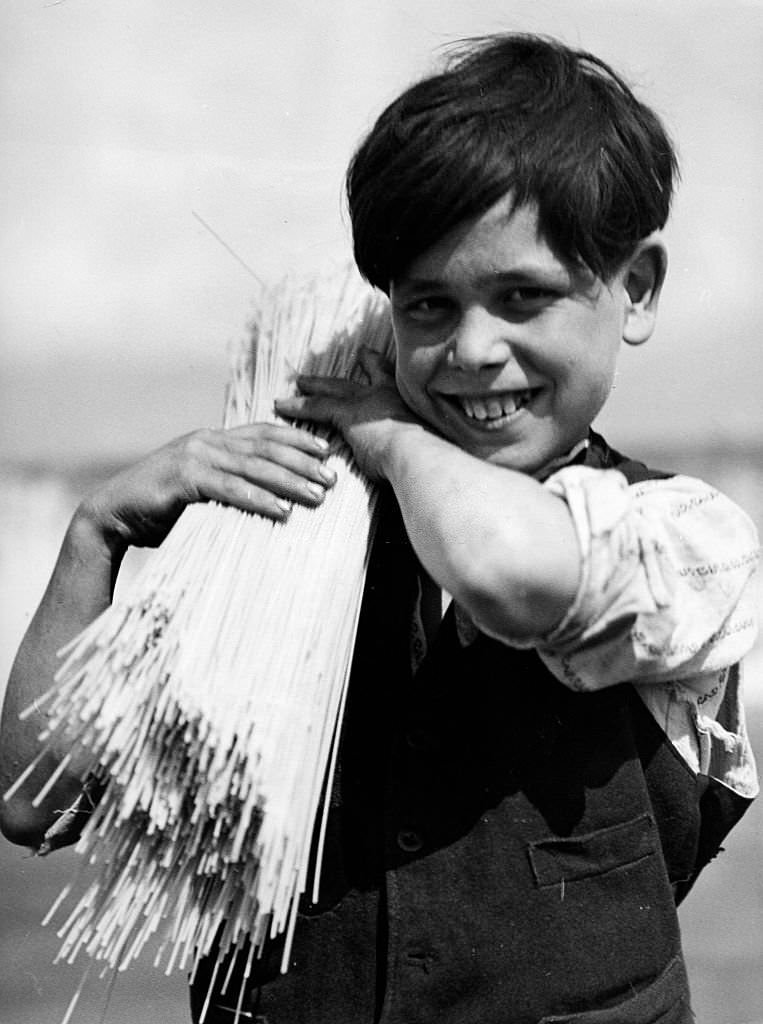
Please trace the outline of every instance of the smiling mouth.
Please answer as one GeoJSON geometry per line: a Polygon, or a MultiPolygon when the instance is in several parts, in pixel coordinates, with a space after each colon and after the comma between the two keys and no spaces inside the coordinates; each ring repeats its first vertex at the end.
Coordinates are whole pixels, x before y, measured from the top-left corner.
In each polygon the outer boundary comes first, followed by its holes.
{"type": "Polygon", "coordinates": [[[530,388],[520,390],[480,395],[461,395],[453,394],[444,396],[448,402],[462,413],[465,417],[476,425],[494,428],[503,424],[527,406],[540,391],[540,388],[530,388]]]}

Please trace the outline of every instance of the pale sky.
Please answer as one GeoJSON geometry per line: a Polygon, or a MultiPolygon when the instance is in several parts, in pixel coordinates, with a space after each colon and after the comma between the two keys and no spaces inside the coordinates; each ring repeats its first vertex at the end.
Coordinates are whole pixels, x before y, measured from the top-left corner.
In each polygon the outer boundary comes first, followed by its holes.
{"type": "Polygon", "coordinates": [[[342,173],[355,144],[385,103],[431,64],[437,48],[455,38],[508,28],[549,33],[592,50],[613,63],[664,118],[679,146],[684,177],[667,237],[672,262],[657,334],[643,350],[625,353],[607,424],[616,441],[668,432],[669,436],[726,439],[763,437],[759,245],[763,234],[760,163],[763,152],[763,3],[755,1],[551,0],[468,0],[444,4],[439,0],[316,0],[299,4],[285,0],[130,0],[122,5],[95,0],[4,0],[0,14],[0,457],[80,456],[135,453],[219,416],[228,342],[242,335],[251,312],[253,281],[193,215],[198,213],[259,276],[272,279],[290,267],[314,268],[349,251],[341,207],[342,173]]]}

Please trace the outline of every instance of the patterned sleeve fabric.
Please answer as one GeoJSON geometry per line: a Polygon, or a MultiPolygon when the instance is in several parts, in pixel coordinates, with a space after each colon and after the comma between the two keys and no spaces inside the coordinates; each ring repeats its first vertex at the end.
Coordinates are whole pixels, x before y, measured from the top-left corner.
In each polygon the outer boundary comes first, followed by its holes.
{"type": "Polygon", "coordinates": [[[741,700],[741,659],[751,650],[756,634],[758,540],[752,521],[729,499],[700,480],[681,476],[629,485],[620,472],[567,466],[550,477],[545,485],[569,505],[582,553],[581,578],[576,598],[561,623],[549,634],[531,644],[557,678],[572,689],[588,691],[627,680],[636,684],[644,701],[693,769],[711,775],[747,797],[758,791],[755,766],[747,737],[741,700]]]}

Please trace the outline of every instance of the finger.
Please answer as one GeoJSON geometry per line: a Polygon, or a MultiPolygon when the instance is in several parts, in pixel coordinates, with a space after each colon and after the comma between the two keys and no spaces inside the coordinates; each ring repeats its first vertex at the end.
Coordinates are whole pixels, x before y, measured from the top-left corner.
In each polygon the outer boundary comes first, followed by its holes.
{"type": "Polygon", "coordinates": [[[336,481],[336,477],[330,467],[324,467],[313,477],[307,476],[274,462],[255,456],[239,456],[229,455],[229,461],[223,461],[215,468],[240,478],[249,486],[267,491],[286,500],[309,506],[319,505],[325,498],[326,492],[336,481]]]}
{"type": "Polygon", "coordinates": [[[309,396],[297,396],[276,400],[275,407],[278,414],[288,419],[304,420],[309,422],[322,423],[337,425],[337,405],[335,397],[330,398],[324,395],[313,395],[309,396]]]}
{"type": "Polygon", "coordinates": [[[308,375],[301,375],[296,378],[299,391],[307,395],[318,395],[340,399],[345,399],[353,397],[358,393],[359,387],[357,383],[345,379],[308,375]]]}
{"type": "MultiPolygon", "coordinates": [[[[327,487],[335,482],[333,472],[320,461],[287,446],[278,446],[274,441],[264,442],[260,434],[246,449],[245,441],[226,435],[227,444],[222,442],[220,432],[200,431],[183,439],[183,451],[176,475],[186,500],[212,499],[232,504],[250,510],[263,511],[260,491],[267,491],[273,496],[306,505],[315,506],[324,500],[327,487]],[[253,449],[256,444],[266,449],[266,456],[253,449]],[[252,506],[252,495],[256,504],[252,506]]],[[[278,513],[270,500],[264,503],[268,514],[278,513]]]]}
{"type": "Polygon", "coordinates": [[[290,514],[292,505],[288,499],[250,482],[243,477],[217,469],[209,468],[199,490],[205,499],[216,501],[248,512],[260,514],[282,522],[287,520],[290,514]]]}
{"type": "Polygon", "coordinates": [[[316,482],[324,486],[332,486],[336,479],[336,473],[324,462],[322,457],[309,454],[288,444],[284,444],[271,440],[266,441],[261,438],[251,440],[245,437],[228,437],[226,445],[227,451],[236,461],[224,461],[225,468],[241,473],[254,482],[258,482],[258,474],[263,472],[265,463],[270,463],[282,468],[298,478],[316,482]]]}
{"type": "Polygon", "coordinates": [[[266,423],[254,423],[232,428],[222,432],[224,444],[241,441],[249,445],[262,441],[275,443],[297,449],[319,458],[324,458],[329,454],[330,448],[329,442],[309,431],[288,424],[266,423]]]}

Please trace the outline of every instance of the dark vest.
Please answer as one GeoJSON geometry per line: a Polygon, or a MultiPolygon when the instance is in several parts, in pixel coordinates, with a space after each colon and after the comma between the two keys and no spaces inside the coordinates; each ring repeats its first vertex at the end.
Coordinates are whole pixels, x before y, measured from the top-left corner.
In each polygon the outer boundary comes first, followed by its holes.
{"type": "MultiPolygon", "coordinates": [[[[590,694],[575,693],[557,682],[534,652],[514,649],[482,635],[466,647],[457,638],[452,608],[445,616],[433,646],[414,677],[410,668],[409,629],[417,588],[417,565],[392,494],[385,493],[364,597],[330,817],[319,904],[302,903],[288,973],[279,974],[282,943],[274,941],[257,964],[246,1010],[261,1024],[542,1024],[688,1024],[692,1018],[675,907],[749,802],[691,772],[628,683],[590,694]]],[[[621,470],[630,482],[662,476],[617,454],[594,434],[585,464],[621,470]]],[[[191,992],[196,1020],[210,976],[202,969],[191,992]]],[[[217,1009],[206,1016],[209,1024],[234,1020],[232,1012],[217,1009]]],[[[238,983],[212,1001],[234,1007],[238,983]]]]}

